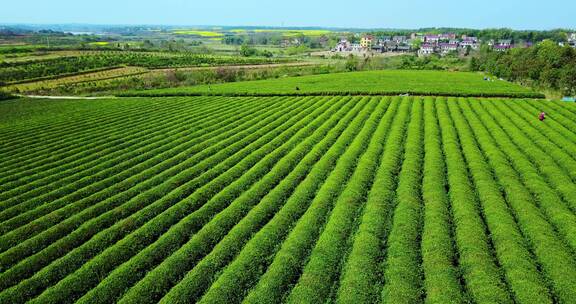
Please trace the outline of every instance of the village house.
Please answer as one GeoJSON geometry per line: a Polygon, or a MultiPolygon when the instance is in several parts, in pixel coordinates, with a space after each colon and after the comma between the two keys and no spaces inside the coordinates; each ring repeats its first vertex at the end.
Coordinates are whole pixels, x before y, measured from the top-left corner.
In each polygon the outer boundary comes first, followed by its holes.
{"type": "Polygon", "coordinates": [[[404,44],[402,45],[397,45],[395,49],[391,51],[395,52],[406,53],[407,53],[411,51],[412,49],[413,48],[409,45],[404,44]]]}
{"type": "Polygon", "coordinates": [[[334,51],[339,52],[343,52],[350,51],[350,43],[345,39],[343,39],[339,41],[334,49],[334,51]]]}
{"type": "Polygon", "coordinates": [[[376,45],[379,46],[383,46],[387,43],[391,41],[393,39],[389,36],[383,36],[379,38],[378,39],[376,45]]]}
{"type": "Polygon", "coordinates": [[[414,40],[418,39],[419,40],[423,40],[423,36],[424,37],[421,33],[411,33],[410,38],[410,39],[414,40]]]}
{"type": "Polygon", "coordinates": [[[492,49],[499,52],[503,52],[513,48],[512,41],[508,39],[502,39],[504,40],[499,40],[498,43],[493,43],[495,42],[491,41],[491,45],[492,49]]]}
{"type": "Polygon", "coordinates": [[[451,40],[456,39],[456,34],[452,33],[446,33],[438,35],[438,38],[441,40],[451,40]]]}
{"type": "Polygon", "coordinates": [[[478,41],[476,37],[469,37],[463,36],[463,40],[459,43],[460,47],[463,48],[471,47],[473,49],[478,49],[479,45],[478,41]]]}
{"type": "Polygon", "coordinates": [[[370,35],[366,35],[361,38],[360,45],[365,49],[371,49],[374,41],[374,37],[370,35]]]}
{"type": "Polygon", "coordinates": [[[403,36],[394,36],[392,39],[393,42],[400,43],[405,43],[407,41],[407,37],[403,36]]]}
{"type": "Polygon", "coordinates": [[[461,40],[463,41],[467,41],[478,42],[478,38],[473,36],[462,35],[461,40]]]}
{"type": "Polygon", "coordinates": [[[350,50],[351,52],[355,52],[357,53],[362,52],[366,50],[361,44],[356,43],[352,43],[351,45],[350,43],[350,50]]]}
{"type": "Polygon", "coordinates": [[[441,43],[439,44],[440,52],[443,54],[447,54],[451,52],[459,50],[458,49],[458,44],[454,43],[441,43]]]}
{"type": "Polygon", "coordinates": [[[512,48],[511,45],[505,45],[497,44],[492,47],[493,49],[494,50],[499,52],[503,52],[508,50],[512,48]]]}
{"type": "Polygon", "coordinates": [[[576,48],[576,33],[572,33],[568,34],[568,45],[572,47],[576,48]]]}
{"type": "Polygon", "coordinates": [[[418,52],[420,56],[424,56],[434,54],[436,50],[436,45],[434,44],[429,43],[425,43],[421,45],[420,48],[419,52],[418,52]]]}
{"type": "Polygon", "coordinates": [[[356,53],[365,52],[366,50],[367,49],[363,48],[361,44],[357,43],[350,43],[347,39],[343,39],[338,42],[338,44],[331,50],[334,52],[341,52],[356,53]]]}
{"type": "Polygon", "coordinates": [[[422,42],[429,43],[438,43],[440,39],[438,35],[424,35],[424,41],[422,42]]]}

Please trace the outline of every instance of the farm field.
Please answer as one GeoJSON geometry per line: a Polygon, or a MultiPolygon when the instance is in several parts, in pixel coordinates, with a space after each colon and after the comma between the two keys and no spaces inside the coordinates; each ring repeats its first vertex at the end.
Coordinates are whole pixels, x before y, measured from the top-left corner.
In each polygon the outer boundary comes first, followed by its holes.
{"type": "MultiPolygon", "coordinates": [[[[574,303],[576,295],[576,105],[537,99],[373,96],[283,96],[259,97],[189,96],[82,100],[11,100],[0,102],[0,258],[0,303],[448,303],[574,303]],[[544,122],[536,118],[542,110],[549,114],[544,122]]],[[[420,88],[423,82],[435,92],[474,90],[526,93],[507,82],[484,82],[480,74],[459,74],[459,81],[430,74],[404,86],[420,88]]],[[[353,74],[348,83],[364,90],[363,83],[401,76],[402,72],[353,74]]],[[[398,81],[385,87],[393,91],[404,85],[398,81]]],[[[338,78],[323,89],[337,90],[338,78]]],[[[286,90],[297,83],[284,79],[287,83],[286,90]]],[[[312,88],[297,82],[303,91],[312,88]]]]}
{"type": "Polygon", "coordinates": [[[145,74],[150,71],[148,69],[139,67],[119,67],[95,72],[76,75],[33,82],[29,82],[7,86],[6,91],[26,92],[41,89],[49,89],[67,85],[79,84],[89,82],[95,82],[129,76],[145,74]]]}
{"type": "Polygon", "coordinates": [[[28,82],[33,82],[64,77],[127,66],[146,68],[152,69],[157,68],[196,67],[203,67],[229,65],[249,65],[279,63],[287,60],[256,57],[250,57],[220,56],[182,53],[178,54],[155,52],[128,52],[105,51],[101,52],[86,52],[79,56],[64,56],[55,58],[34,60],[19,62],[0,62],[0,82],[7,85],[28,82]]]}
{"type": "Polygon", "coordinates": [[[484,75],[476,73],[437,71],[384,70],[344,73],[336,73],[243,82],[239,82],[178,88],[159,89],[133,93],[133,95],[154,96],[162,96],[196,94],[203,94],[266,95],[270,94],[277,95],[346,94],[401,94],[406,93],[418,95],[447,95],[505,97],[542,97],[542,95],[522,86],[500,80],[484,81],[484,75]]]}

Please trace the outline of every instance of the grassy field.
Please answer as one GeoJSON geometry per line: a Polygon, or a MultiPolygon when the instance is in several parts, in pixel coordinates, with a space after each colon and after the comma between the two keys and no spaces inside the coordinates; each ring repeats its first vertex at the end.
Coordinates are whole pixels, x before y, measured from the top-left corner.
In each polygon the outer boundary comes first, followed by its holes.
{"type": "MultiPolygon", "coordinates": [[[[98,100],[12,100],[0,102],[0,276],[0,303],[248,303],[573,303],[576,296],[576,108],[575,104],[531,99],[360,96],[254,97],[201,96],[168,98],[125,98],[98,100]],[[543,123],[536,118],[541,110],[549,114],[543,123]]],[[[478,85],[511,86],[503,82],[490,83],[477,80],[478,85]]],[[[482,76],[465,73],[464,80],[482,76]]]]}
{"type": "Polygon", "coordinates": [[[201,94],[227,94],[266,95],[270,94],[289,95],[332,94],[399,94],[406,93],[418,95],[448,95],[471,96],[499,96],[537,97],[542,95],[519,85],[499,80],[485,81],[482,74],[461,72],[431,71],[388,70],[345,73],[340,73],[281,78],[268,80],[230,83],[179,88],[175,88],[135,92],[135,95],[167,96],[172,95],[201,94]]]}

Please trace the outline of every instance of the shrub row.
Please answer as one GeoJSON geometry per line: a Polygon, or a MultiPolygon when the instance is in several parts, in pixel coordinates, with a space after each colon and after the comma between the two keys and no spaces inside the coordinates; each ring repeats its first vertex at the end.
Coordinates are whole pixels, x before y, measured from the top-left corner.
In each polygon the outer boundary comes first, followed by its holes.
{"type": "MultiPolygon", "coordinates": [[[[535,130],[547,137],[549,142],[553,143],[559,147],[572,157],[572,161],[576,161],[576,145],[573,141],[576,135],[573,131],[567,130],[562,126],[558,124],[552,119],[548,119],[535,130]]],[[[530,113],[522,109],[522,105],[515,107],[506,106],[510,111],[522,118],[527,122],[536,122],[536,114],[540,112],[530,113]]]]}
{"type": "MultiPolygon", "coordinates": [[[[464,279],[466,289],[472,301],[479,303],[512,303],[505,283],[498,267],[490,238],[480,210],[478,195],[475,191],[459,141],[458,135],[447,111],[443,98],[437,98],[434,111],[441,130],[442,145],[447,171],[448,193],[453,217],[454,233],[458,255],[459,268],[464,279]]],[[[501,231],[505,231],[506,227],[498,227],[501,231]]]]}
{"type": "Polygon", "coordinates": [[[566,171],[559,167],[555,160],[541,148],[533,143],[526,135],[519,133],[518,130],[511,129],[508,124],[506,125],[501,125],[501,128],[512,134],[523,135],[520,137],[515,135],[510,137],[513,142],[520,148],[523,150],[532,163],[538,166],[539,173],[544,175],[548,183],[553,186],[566,202],[573,212],[576,212],[576,185],[566,171]]]}
{"type": "Polygon", "coordinates": [[[413,99],[405,147],[405,151],[396,191],[397,204],[394,210],[392,226],[387,240],[386,257],[384,265],[384,287],[382,293],[382,301],[386,303],[417,303],[422,297],[422,272],[420,268],[421,260],[419,238],[422,229],[421,200],[421,190],[423,155],[423,124],[422,101],[418,99],[413,99]]]}
{"type": "MultiPolygon", "coordinates": [[[[530,193],[519,180],[516,171],[509,166],[508,162],[500,150],[482,147],[488,161],[492,166],[495,175],[499,183],[504,189],[510,209],[514,213],[523,232],[546,277],[551,281],[547,282],[552,285],[555,296],[562,301],[568,302],[576,297],[576,277],[572,274],[576,273],[576,264],[570,251],[557,236],[553,228],[535,204],[530,193]]],[[[519,297],[520,301],[533,301],[533,303],[544,303],[540,301],[536,301],[533,294],[526,294],[525,297],[519,297]]],[[[461,124],[463,131],[467,133],[471,132],[469,125],[462,121],[461,124]]],[[[546,290],[533,288],[532,293],[542,293],[546,290]]],[[[462,115],[455,121],[463,120],[462,115]]],[[[515,120],[509,115],[508,120],[515,120]]]]}
{"type": "MultiPolygon", "coordinates": [[[[232,112],[234,108],[222,102],[216,102],[212,107],[203,107],[197,110],[191,110],[179,109],[178,113],[154,114],[158,119],[146,122],[138,123],[139,132],[130,133],[129,126],[118,125],[116,132],[125,132],[120,134],[113,132],[109,133],[105,131],[108,140],[90,145],[86,145],[77,149],[70,159],[63,159],[59,161],[49,162],[38,162],[34,167],[29,170],[23,169],[9,175],[10,181],[2,185],[2,197],[6,196],[6,191],[16,191],[17,187],[25,185],[30,188],[30,183],[41,178],[51,177],[53,173],[48,171],[58,168],[60,172],[78,167],[82,165],[87,166],[95,164],[95,158],[100,162],[116,158],[127,148],[134,149],[143,146],[150,141],[146,139],[146,135],[150,136],[157,134],[166,133],[167,127],[185,129],[190,127],[182,123],[178,124],[171,124],[171,122],[185,122],[188,114],[198,120],[202,120],[197,123],[202,123],[208,116],[205,111],[215,112],[214,114],[226,115],[232,112]],[[119,135],[126,136],[121,140],[119,135]],[[26,176],[26,181],[20,178],[26,176]],[[112,137],[118,137],[113,141],[112,137]],[[43,170],[38,170],[41,166],[43,170]],[[160,125],[159,121],[163,121],[160,125]]],[[[116,127],[117,121],[107,123],[116,127]]],[[[178,131],[170,129],[171,133],[178,131]]],[[[18,192],[24,192],[20,188],[18,192]]],[[[237,108],[242,105],[236,105],[237,108]]],[[[144,113],[140,115],[148,115],[144,113]]]]}
{"type": "MultiPolygon", "coordinates": [[[[572,120],[566,119],[561,112],[553,112],[547,111],[546,123],[544,125],[547,134],[549,132],[554,132],[558,133],[563,137],[569,141],[568,144],[573,149],[576,142],[576,133],[573,131],[576,127],[576,123],[572,120]]],[[[517,107],[519,111],[522,110],[521,113],[525,114],[524,117],[530,113],[531,113],[532,119],[535,117],[534,113],[540,113],[541,110],[533,106],[524,100],[517,102],[518,106],[517,107]]]]}
{"type": "MultiPolygon", "coordinates": [[[[239,120],[232,117],[241,126],[229,125],[230,121],[223,121],[216,130],[206,129],[206,133],[195,141],[185,141],[179,145],[184,145],[189,148],[169,158],[164,156],[170,156],[170,152],[154,156],[157,159],[164,160],[158,165],[147,169],[128,179],[117,181],[113,186],[92,194],[80,192],[75,193],[75,202],[52,218],[53,222],[68,215],[66,210],[77,205],[93,205],[79,216],[65,224],[51,227],[50,238],[44,238],[42,242],[34,241],[34,243],[47,245],[79,226],[84,222],[91,218],[127,202],[137,196],[145,196],[144,192],[152,187],[164,184],[163,190],[167,193],[181,184],[206,170],[213,164],[206,164],[198,163],[227,147],[231,151],[236,151],[244,147],[248,142],[235,143],[238,139],[249,135],[251,131],[257,130],[256,126],[250,125],[259,121],[257,117],[264,117],[278,110],[273,109],[260,111],[253,115],[247,115],[239,120]],[[222,134],[219,129],[223,126],[229,129],[222,134]],[[171,178],[180,182],[173,184],[168,184],[171,178]],[[192,165],[196,167],[187,171],[183,170],[192,165]],[[242,129],[249,125],[249,130],[242,129]],[[57,233],[53,228],[58,228],[57,233]],[[238,129],[243,131],[238,133],[238,129]]],[[[0,249],[4,250],[30,237],[41,228],[50,227],[50,221],[40,219],[0,237],[0,249]]],[[[160,197],[162,192],[157,192],[157,194],[149,195],[148,199],[138,202],[139,206],[144,203],[151,202],[154,197],[160,197]]],[[[26,248],[24,252],[29,252],[36,247],[23,243],[14,248],[26,248]]],[[[99,182],[88,187],[86,191],[98,186],[99,182]]],[[[138,166],[131,169],[137,172],[140,168],[138,166]]],[[[132,209],[124,206],[125,211],[132,209]]],[[[257,124],[258,128],[266,124],[257,124]]],[[[107,223],[111,219],[102,219],[107,223]]],[[[20,259],[24,256],[20,251],[20,259]]],[[[0,261],[4,261],[1,254],[0,261]]],[[[109,179],[100,182],[106,183],[109,179]]],[[[228,156],[220,154],[224,158],[228,156]]],[[[146,163],[141,166],[146,167],[146,163]]]]}
{"type": "MultiPolygon", "coordinates": [[[[48,252],[40,252],[33,261],[23,261],[28,264],[17,270],[16,275],[28,275],[34,268],[47,262],[45,255],[59,255],[62,243],[77,242],[72,246],[64,246],[73,250],[65,256],[49,266],[36,273],[33,277],[6,291],[0,295],[15,301],[14,296],[20,294],[31,298],[47,287],[57,282],[73,271],[84,264],[91,258],[107,248],[107,252],[118,253],[108,247],[136,229],[140,229],[140,234],[131,234],[136,237],[129,238],[132,242],[139,240],[133,247],[114,247],[123,249],[122,253],[138,250],[152,242],[154,234],[159,235],[189,212],[191,212],[209,198],[208,193],[204,193],[200,200],[188,204],[189,209],[184,211],[172,208],[172,212],[162,212],[187,197],[200,187],[213,194],[217,193],[229,180],[239,175],[245,167],[239,164],[234,167],[238,170],[229,171],[222,175],[216,180],[211,180],[224,172],[246,155],[241,153],[239,159],[229,164],[223,164],[221,159],[214,157],[212,164],[209,160],[201,162],[201,166],[212,168],[196,178],[186,177],[186,170],[166,181],[161,185],[137,196],[130,200],[132,210],[126,213],[131,216],[116,223],[110,228],[103,230],[94,230],[94,224],[98,225],[98,220],[86,223],[84,229],[80,229],[58,242],[53,243],[49,248],[48,252]],[[161,213],[165,214],[156,221],[157,225],[153,225],[147,222],[161,213]],[[77,247],[87,235],[91,235],[98,233],[87,242],[77,247]],[[146,223],[146,228],[138,228],[146,223]]],[[[247,154],[260,147],[261,143],[266,143],[277,136],[278,132],[270,132],[270,129],[277,129],[289,119],[291,112],[287,111],[266,118],[255,125],[255,130],[247,129],[249,136],[239,133],[247,143],[259,139],[245,150],[247,154]],[[286,117],[279,121],[277,116],[286,117]]],[[[112,259],[105,262],[103,266],[109,267],[121,261],[112,259]]],[[[226,149],[221,149],[215,156],[232,154],[226,149]]],[[[110,216],[104,213],[101,218],[108,221],[110,216]]],[[[236,145],[232,144],[227,149],[234,149],[236,145]]],[[[7,277],[4,282],[14,281],[7,277]]],[[[17,299],[27,299],[21,296],[17,299]]]]}
{"type": "Polygon", "coordinates": [[[153,267],[152,256],[157,261],[162,263],[149,273],[122,298],[121,302],[149,303],[156,302],[190,270],[204,256],[212,250],[211,256],[217,256],[202,273],[203,281],[209,281],[213,276],[213,269],[217,269],[221,259],[230,258],[242,248],[242,244],[270,218],[282,205],[282,200],[276,198],[288,196],[299,180],[292,180],[294,170],[307,170],[306,163],[300,162],[311,148],[320,141],[353,104],[347,100],[336,100],[328,111],[311,121],[299,132],[308,136],[303,142],[293,141],[288,148],[290,152],[283,158],[262,178],[247,190],[222,211],[209,220],[214,211],[209,211],[208,217],[204,209],[210,210],[225,203],[230,194],[225,191],[217,195],[202,207],[197,214],[191,214],[174,227],[156,243],[143,251],[129,262],[118,269],[95,289],[90,292],[84,300],[91,303],[93,299],[108,299],[111,295],[110,289],[114,289],[112,296],[117,297],[122,290],[116,286],[118,277],[126,279],[125,288],[141,278],[146,272],[142,266],[153,267]],[[193,236],[190,230],[191,223],[198,222],[208,222],[193,236]],[[168,244],[176,244],[181,247],[170,255],[164,248],[168,244]],[[137,275],[133,274],[138,270],[137,275]]]}
{"type": "MultiPolygon", "coordinates": [[[[34,181],[34,173],[27,177],[23,186],[14,188],[1,194],[0,198],[3,202],[4,210],[0,211],[0,220],[16,221],[15,215],[19,218],[29,216],[23,212],[31,211],[43,215],[58,208],[53,207],[53,203],[47,205],[43,202],[52,202],[87,186],[93,186],[95,180],[99,181],[118,174],[117,180],[123,180],[130,176],[119,177],[125,172],[131,169],[156,155],[160,154],[182,142],[194,140],[194,137],[187,138],[182,136],[190,134],[190,128],[185,126],[177,127],[186,123],[185,118],[171,120],[170,117],[166,117],[161,124],[167,127],[171,127],[170,132],[162,129],[155,133],[144,132],[129,145],[119,145],[129,151],[121,150],[116,153],[104,150],[90,155],[88,159],[78,155],[79,159],[70,160],[69,164],[51,169],[38,171],[39,175],[45,178],[34,181]],[[42,212],[38,213],[37,206],[41,206],[42,212]]],[[[1,233],[14,229],[19,226],[10,225],[5,229],[7,222],[3,222],[0,226],[1,233]]],[[[171,154],[176,155],[179,151],[173,148],[171,154]]],[[[199,127],[210,126],[205,124],[201,123],[199,127]]],[[[219,117],[211,116],[212,121],[219,117]]],[[[217,110],[215,114],[224,114],[217,110]]],[[[147,128],[147,125],[142,125],[142,128],[147,128]]],[[[95,187],[91,190],[101,190],[95,187]]],[[[156,163],[149,162],[150,166],[156,163]]],[[[157,125],[159,122],[151,122],[157,125]]]]}
{"type": "MultiPolygon", "coordinates": [[[[180,196],[172,198],[171,207],[156,217],[148,221],[141,227],[114,245],[108,247],[100,254],[91,260],[84,263],[81,268],[59,281],[33,301],[53,303],[69,303],[83,295],[90,289],[97,285],[102,277],[106,276],[112,270],[154,242],[171,227],[179,222],[188,214],[194,213],[202,207],[201,211],[209,211],[198,218],[201,220],[193,223],[192,234],[202,227],[213,216],[253,184],[259,180],[284,156],[289,152],[294,142],[300,142],[305,135],[297,134],[309,120],[321,114],[329,104],[321,102],[314,102],[312,106],[299,113],[284,112],[287,118],[279,121],[280,125],[270,132],[262,128],[252,135],[259,135],[257,141],[246,150],[252,152],[227,171],[220,175],[200,185],[195,192],[185,197],[180,196]],[[220,201],[220,205],[209,206],[209,200],[217,195],[224,197],[220,201]],[[260,142],[267,143],[263,146],[255,145],[260,142]],[[95,272],[100,275],[94,277],[95,272]]],[[[221,165],[216,165],[213,170],[221,165]]]]}
{"type": "Polygon", "coordinates": [[[565,102],[557,101],[537,102],[533,100],[524,100],[524,102],[531,105],[539,110],[545,110],[545,112],[551,114],[553,119],[556,119],[559,114],[567,119],[561,122],[563,123],[567,121],[570,128],[574,128],[576,124],[576,110],[574,106],[569,105],[567,106],[565,102]]]}
{"type": "MultiPolygon", "coordinates": [[[[403,102],[399,111],[396,116],[384,145],[384,149],[373,184],[368,195],[365,208],[357,231],[352,242],[352,247],[344,268],[337,295],[337,303],[375,303],[379,302],[383,280],[381,265],[384,258],[384,242],[390,226],[394,200],[394,193],[397,183],[396,178],[402,162],[401,158],[404,147],[405,133],[408,120],[410,102],[403,102]]],[[[394,102],[399,102],[397,97],[394,102]]]]}
{"type": "Polygon", "coordinates": [[[507,167],[508,171],[516,170],[524,185],[530,192],[538,206],[546,215],[551,223],[553,224],[556,231],[560,232],[574,253],[576,251],[576,217],[556,192],[551,188],[538,170],[536,165],[531,162],[525,153],[520,151],[507,134],[492,121],[484,122],[488,117],[487,112],[475,112],[470,106],[470,102],[466,100],[461,100],[460,104],[463,113],[466,117],[480,141],[485,141],[486,150],[499,149],[504,155],[511,165],[501,167],[507,167]],[[488,124],[492,127],[488,130],[488,124]],[[479,120],[484,117],[484,121],[479,120]]]}
{"type": "MultiPolygon", "coordinates": [[[[65,73],[47,76],[31,78],[19,80],[11,81],[7,82],[6,85],[10,85],[30,83],[34,82],[58,79],[63,77],[67,77],[83,75],[93,73],[99,72],[116,69],[125,67],[121,65],[117,65],[115,66],[110,66],[99,68],[90,69],[81,71],[65,73]]],[[[25,62],[18,62],[19,65],[21,65],[25,62]]]]}
{"type": "MultiPolygon", "coordinates": [[[[65,206],[70,207],[69,201],[75,202],[92,194],[99,191],[105,191],[110,187],[114,187],[123,181],[132,177],[143,170],[150,168],[193,147],[192,143],[198,144],[198,137],[213,129],[214,124],[222,119],[218,114],[224,114],[216,111],[215,116],[206,117],[204,124],[200,124],[198,129],[203,132],[191,132],[188,126],[181,129],[174,127],[172,132],[166,132],[150,139],[142,138],[141,143],[150,145],[138,149],[134,147],[129,153],[124,152],[119,158],[106,161],[106,157],[101,157],[101,163],[94,167],[87,165],[78,165],[79,172],[67,177],[60,175],[58,170],[50,172],[54,174],[48,178],[60,178],[49,185],[43,186],[34,183],[29,183],[38,188],[25,194],[5,201],[7,206],[11,201],[16,205],[0,212],[0,219],[11,219],[0,224],[0,231],[4,232],[12,230],[26,223],[31,220],[65,206]],[[197,135],[188,137],[185,135],[197,135]],[[24,203],[18,203],[21,199],[24,203]],[[43,203],[47,201],[51,203],[43,203]]],[[[79,210],[91,205],[78,206],[74,205],[79,210]]],[[[231,119],[228,123],[237,122],[237,119],[231,119]]],[[[185,120],[175,123],[184,124],[185,120]]],[[[170,120],[166,120],[164,124],[169,124],[170,120]]],[[[72,215],[68,209],[68,216],[72,215]]]]}
{"type": "MultiPolygon", "coordinates": [[[[163,298],[162,302],[177,302],[198,301],[204,292],[217,277],[221,280],[225,280],[232,276],[236,278],[235,282],[236,286],[249,286],[255,282],[263,269],[260,265],[267,262],[265,258],[289,232],[291,227],[306,210],[320,184],[324,180],[339,158],[340,149],[346,146],[357,133],[363,121],[373,109],[375,105],[366,105],[369,101],[365,99],[358,101],[354,99],[351,103],[352,108],[338,123],[335,129],[331,130],[322,141],[320,145],[313,148],[305,158],[283,183],[262,201],[267,204],[274,202],[282,207],[265,226],[256,233],[243,247],[238,245],[229,254],[229,245],[237,243],[240,237],[245,233],[245,222],[249,223],[253,220],[250,216],[244,220],[232,230],[226,238],[205,258],[200,261],[186,276],[181,282],[177,285],[163,298]],[[214,274],[236,255],[235,260],[225,270],[220,278],[214,274]],[[286,186],[293,190],[292,195],[282,195],[286,186]],[[328,149],[324,153],[318,152],[328,149]],[[243,268],[238,272],[238,267],[243,268]],[[215,267],[211,263],[216,263],[215,267]]],[[[236,293],[244,293],[239,288],[236,293]]],[[[253,217],[259,216],[256,212],[253,217]]],[[[238,294],[237,301],[241,298],[238,294]]]]}
{"type": "Polygon", "coordinates": [[[350,177],[348,173],[355,168],[358,158],[365,150],[383,112],[388,106],[383,106],[379,100],[371,98],[369,107],[363,109],[359,116],[341,136],[342,140],[338,140],[314,167],[312,171],[296,190],[287,203],[291,205],[300,200],[306,202],[307,210],[298,211],[299,218],[284,219],[280,217],[255,237],[205,294],[199,303],[224,302],[236,303],[240,301],[253,284],[258,283],[245,302],[250,303],[278,303],[289,292],[291,285],[296,282],[318,237],[321,233],[335,201],[350,177]],[[287,221],[290,226],[283,232],[274,230],[283,228],[277,224],[287,221]],[[232,281],[241,283],[242,289],[235,289],[232,281]],[[265,241],[260,244],[258,241],[272,237],[271,242],[265,241]]]}
{"type": "MultiPolygon", "coordinates": [[[[502,107],[498,106],[498,103],[494,103],[496,109],[499,113],[498,115],[506,117],[510,117],[510,125],[522,130],[523,134],[532,141],[534,145],[539,147],[542,149],[555,160],[558,166],[568,173],[573,181],[576,181],[576,163],[575,156],[570,154],[565,148],[567,140],[557,136],[557,134],[543,132],[542,129],[548,129],[540,124],[536,128],[529,120],[522,117],[517,114],[508,107],[502,107]]],[[[531,120],[534,121],[536,117],[531,120]]],[[[545,120],[543,124],[547,123],[545,120]]]]}
{"type": "MultiPolygon", "coordinates": [[[[8,169],[18,169],[19,163],[23,160],[42,160],[42,157],[46,158],[46,152],[54,153],[56,152],[70,155],[69,151],[75,147],[79,147],[81,143],[86,144],[86,139],[101,139],[101,135],[97,132],[103,132],[106,136],[106,130],[110,130],[114,131],[115,129],[107,123],[112,120],[116,121],[121,120],[122,124],[130,122],[124,118],[137,114],[141,114],[140,119],[136,119],[136,123],[140,120],[144,121],[153,117],[145,114],[169,112],[175,108],[175,105],[166,107],[166,109],[155,109],[146,102],[142,102],[131,107],[118,105],[111,107],[112,110],[98,108],[97,110],[90,111],[90,113],[82,111],[58,121],[62,123],[53,123],[42,116],[38,118],[38,128],[30,127],[36,120],[26,124],[26,130],[16,129],[13,136],[6,134],[6,140],[10,140],[12,149],[3,149],[2,153],[10,152],[11,157],[1,161],[2,165],[8,169]],[[76,115],[82,115],[83,119],[78,119],[76,115]]],[[[59,155],[50,155],[50,157],[56,157],[61,158],[59,155]]],[[[110,106],[107,102],[105,106],[110,106]]]]}
{"type": "MultiPolygon", "coordinates": [[[[260,134],[249,136],[250,132],[258,131],[270,121],[270,113],[264,111],[258,115],[245,117],[246,121],[238,120],[240,129],[250,126],[243,132],[238,132],[234,128],[216,137],[212,137],[212,141],[198,146],[200,154],[189,157],[184,161],[165,164],[166,174],[154,174],[148,170],[142,174],[149,177],[144,183],[135,183],[133,187],[126,192],[120,192],[113,195],[99,204],[53,227],[36,237],[20,243],[0,256],[0,264],[5,268],[17,262],[24,257],[35,252],[40,252],[16,267],[6,272],[6,276],[0,274],[0,285],[14,283],[13,275],[26,277],[52,260],[78,246],[100,231],[150,204],[168,194],[172,194],[172,199],[177,199],[188,196],[195,188],[185,189],[186,184],[197,187],[198,178],[193,179],[203,172],[210,173],[209,169],[222,162],[223,158],[228,158],[228,153],[232,154],[256,139],[260,134]],[[87,220],[101,213],[101,208],[108,209],[110,204],[122,206],[105,213],[92,220],[87,220]],[[63,240],[57,241],[60,237],[69,234],[63,240]],[[47,250],[39,251],[48,245],[47,250]],[[155,187],[149,187],[148,183],[155,187]]],[[[116,237],[121,237],[147,221],[133,215],[130,220],[124,220],[123,224],[117,232],[116,237]]],[[[204,174],[204,180],[209,180],[210,176],[217,176],[217,172],[222,172],[236,163],[248,152],[234,156],[227,164],[221,164],[218,171],[213,170],[213,175],[204,174]]],[[[161,202],[151,205],[144,214],[154,216],[170,206],[166,203],[161,202]]],[[[110,237],[106,239],[107,243],[116,241],[110,231],[110,237]]],[[[272,120],[278,117],[272,116],[272,120]]]]}
{"type": "Polygon", "coordinates": [[[422,188],[422,196],[424,207],[422,238],[421,244],[422,258],[422,265],[424,276],[424,284],[426,292],[425,303],[464,303],[465,299],[460,282],[461,277],[457,268],[457,258],[455,250],[452,216],[449,204],[447,189],[446,166],[442,146],[442,142],[434,105],[434,98],[424,98],[424,158],[422,188]]]}
{"type": "Polygon", "coordinates": [[[574,143],[575,141],[576,134],[570,130],[576,130],[576,114],[569,111],[569,107],[564,107],[553,101],[536,103],[532,100],[522,100],[520,105],[532,113],[538,113],[544,110],[548,115],[547,122],[552,121],[553,125],[562,129],[564,135],[568,134],[564,131],[566,130],[570,132],[569,136],[574,143]]]}
{"type": "Polygon", "coordinates": [[[376,123],[377,127],[369,142],[367,149],[359,158],[356,168],[352,172],[349,181],[338,198],[331,213],[324,229],[312,251],[309,259],[298,282],[293,289],[288,299],[289,302],[326,302],[330,296],[333,287],[338,281],[342,267],[342,255],[349,251],[349,244],[358,225],[358,218],[362,212],[366,197],[371,187],[383,150],[383,142],[385,142],[392,123],[396,114],[396,108],[387,111],[376,123]]]}
{"type": "Polygon", "coordinates": [[[274,93],[260,92],[187,92],[183,91],[177,92],[160,92],[134,91],[132,92],[126,92],[117,94],[118,97],[159,97],[182,96],[230,96],[234,97],[243,96],[256,96],[260,97],[283,96],[324,96],[328,95],[347,96],[392,96],[410,94],[420,96],[444,96],[467,97],[495,97],[518,98],[545,98],[545,94],[534,92],[529,92],[523,93],[519,92],[511,93],[472,93],[450,92],[402,91],[333,91],[311,92],[278,92],[274,93]]]}
{"type": "MultiPolygon", "coordinates": [[[[499,225],[503,224],[502,230],[490,229],[496,248],[506,252],[498,253],[500,262],[506,271],[507,278],[516,300],[520,302],[545,303],[550,303],[551,299],[549,291],[534,259],[529,245],[524,237],[526,218],[534,218],[530,215],[524,215],[518,210],[522,208],[516,204],[527,204],[523,211],[529,211],[528,202],[517,200],[521,197],[520,188],[515,189],[517,193],[509,192],[510,189],[505,189],[506,199],[500,189],[509,185],[498,176],[495,180],[493,169],[498,169],[490,166],[482,153],[474,136],[458,110],[457,100],[451,100],[448,104],[449,111],[462,145],[463,151],[480,197],[484,205],[483,209],[490,227],[492,220],[497,221],[499,225]],[[511,253],[515,255],[504,258],[503,254],[510,255],[511,253]],[[515,226],[520,228],[518,230],[514,229],[515,226]]],[[[507,176],[510,182],[514,181],[515,176],[507,176]]],[[[489,152],[490,157],[499,151],[495,150],[489,152]]]]}

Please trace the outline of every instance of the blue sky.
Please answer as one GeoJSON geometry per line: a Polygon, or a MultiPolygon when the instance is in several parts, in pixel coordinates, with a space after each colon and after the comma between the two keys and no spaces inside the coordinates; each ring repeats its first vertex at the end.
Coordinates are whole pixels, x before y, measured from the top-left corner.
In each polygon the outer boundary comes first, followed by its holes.
{"type": "Polygon", "coordinates": [[[468,1],[424,0],[366,0],[362,1],[320,0],[165,0],[158,1],[141,0],[3,0],[0,10],[0,23],[66,23],[198,25],[293,26],[353,27],[360,28],[408,28],[449,26],[474,28],[505,27],[525,29],[576,28],[576,0],[482,0],[468,1]]]}

